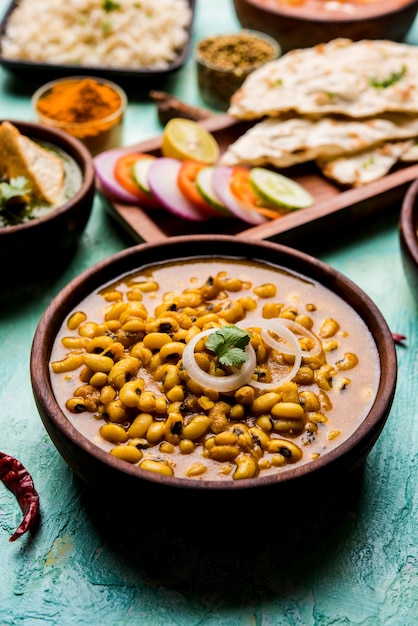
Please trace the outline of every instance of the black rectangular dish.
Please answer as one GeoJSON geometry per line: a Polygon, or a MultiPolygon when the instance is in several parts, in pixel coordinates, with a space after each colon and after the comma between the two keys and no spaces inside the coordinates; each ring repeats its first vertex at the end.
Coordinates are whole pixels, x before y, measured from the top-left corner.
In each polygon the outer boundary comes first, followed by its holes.
{"type": "Polygon", "coordinates": [[[156,84],[183,66],[188,58],[195,12],[196,0],[188,0],[192,13],[192,19],[188,29],[188,37],[185,45],[179,52],[176,58],[164,69],[156,69],[144,67],[138,68],[98,66],[91,66],[76,64],[58,64],[17,59],[5,58],[3,54],[2,45],[8,23],[13,12],[19,4],[19,0],[12,0],[0,24],[0,65],[6,70],[19,77],[32,82],[47,81],[64,76],[75,75],[93,75],[111,80],[127,86],[145,83],[149,85],[156,84]]]}

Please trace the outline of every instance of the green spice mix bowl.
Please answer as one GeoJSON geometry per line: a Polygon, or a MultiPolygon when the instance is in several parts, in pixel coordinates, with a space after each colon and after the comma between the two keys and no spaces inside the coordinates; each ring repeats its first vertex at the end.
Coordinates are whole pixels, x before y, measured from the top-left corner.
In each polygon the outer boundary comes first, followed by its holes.
{"type": "Polygon", "coordinates": [[[60,130],[37,123],[9,120],[23,135],[34,141],[60,150],[67,155],[80,171],[81,183],[73,195],[56,207],[52,207],[38,216],[23,223],[11,223],[0,227],[0,263],[4,269],[3,273],[6,283],[15,289],[24,283],[42,280],[50,276],[59,268],[63,267],[74,250],[80,237],[86,226],[93,206],[95,187],[93,160],[89,152],[79,140],[60,130]]]}
{"type": "Polygon", "coordinates": [[[201,40],[196,47],[195,56],[197,67],[197,77],[199,90],[202,100],[209,106],[215,109],[226,111],[229,106],[231,96],[236,92],[250,73],[268,62],[278,58],[281,54],[281,48],[278,42],[266,34],[251,30],[243,30],[238,33],[214,36],[201,40]]]}

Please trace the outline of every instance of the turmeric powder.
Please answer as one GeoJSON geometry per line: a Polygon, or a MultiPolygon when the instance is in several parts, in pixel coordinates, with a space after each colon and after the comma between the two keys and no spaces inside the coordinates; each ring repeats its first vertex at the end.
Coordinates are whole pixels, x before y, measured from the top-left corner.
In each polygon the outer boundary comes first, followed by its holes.
{"type": "Polygon", "coordinates": [[[38,89],[33,96],[33,101],[40,122],[64,130],[82,141],[89,150],[93,156],[105,150],[119,146],[121,142],[124,113],[127,102],[126,94],[123,89],[109,81],[97,79],[93,77],[70,77],[49,83],[38,89]]]}
{"type": "Polygon", "coordinates": [[[105,118],[118,111],[122,103],[120,95],[105,83],[99,83],[89,77],[78,81],[66,81],[61,84],[54,85],[50,91],[38,101],[37,107],[39,113],[46,117],[50,118],[62,123],[84,123],[105,118]]]}

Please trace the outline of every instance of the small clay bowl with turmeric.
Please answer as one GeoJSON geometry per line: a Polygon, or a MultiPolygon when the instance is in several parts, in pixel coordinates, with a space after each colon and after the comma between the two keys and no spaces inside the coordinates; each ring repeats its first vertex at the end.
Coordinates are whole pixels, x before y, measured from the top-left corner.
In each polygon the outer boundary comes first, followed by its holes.
{"type": "Polygon", "coordinates": [[[86,76],[73,76],[59,79],[49,82],[38,89],[32,96],[32,102],[38,121],[42,124],[56,128],[78,138],[88,149],[93,156],[106,150],[118,147],[122,144],[123,121],[127,102],[127,96],[123,89],[117,84],[102,78],[86,76]]]}
{"type": "Polygon", "coordinates": [[[94,199],[95,187],[93,159],[86,147],[76,138],[58,129],[36,123],[11,120],[0,120],[0,130],[5,126],[8,130],[7,138],[1,135],[0,149],[2,158],[0,158],[2,192],[4,185],[7,193],[14,185],[13,179],[19,179],[27,188],[27,193],[11,199],[9,204],[2,193],[2,208],[0,212],[0,260],[3,282],[11,285],[14,291],[23,284],[33,285],[44,280],[51,280],[52,275],[64,267],[73,253],[90,217],[94,199]],[[58,160],[63,163],[62,188],[56,192],[59,197],[46,200],[42,193],[47,192],[57,171],[48,168],[58,160]],[[49,154],[50,162],[44,151],[49,154]]]}
{"type": "Polygon", "coordinates": [[[249,30],[244,30],[240,32],[209,37],[198,42],[195,53],[197,68],[197,76],[199,92],[204,103],[215,109],[226,111],[229,107],[230,99],[251,72],[268,62],[278,58],[281,53],[281,48],[277,41],[265,34],[249,30]]]}

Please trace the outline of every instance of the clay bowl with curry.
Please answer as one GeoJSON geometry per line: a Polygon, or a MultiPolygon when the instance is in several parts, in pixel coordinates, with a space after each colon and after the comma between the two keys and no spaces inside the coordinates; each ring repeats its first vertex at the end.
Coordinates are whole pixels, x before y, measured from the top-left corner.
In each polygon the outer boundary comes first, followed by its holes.
{"type": "Polygon", "coordinates": [[[260,31],[272,36],[280,43],[283,53],[294,49],[310,47],[342,37],[358,41],[364,39],[387,39],[397,41],[402,41],[414,22],[418,9],[418,0],[344,0],[337,2],[326,2],[322,0],[232,0],[238,20],[243,27],[260,31]]]}
{"type": "Polygon", "coordinates": [[[90,153],[79,141],[66,133],[37,123],[3,120],[0,124],[0,189],[0,259],[6,280],[34,279],[67,261],[87,223],[92,209],[95,189],[94,169],[90,153]]]}
{"type": "Polygon", "coordinates": [[[42,422],[59,453],[85,485],[109,503],[125,494],[124,502],[139,506],[149,496],[161,504],[169,496],[186,505],[203,502],[205,506],[249,502],[248,498],[300,499],[305,504],[309,494],[334,494],[333,486],[359,470],[385,425],[395,393],[397,365],[394,341],[381,312],[363,291],[340,273],[315,258],[286,246],[220,235],[175,237],[156,243],[139,244],[103,260],[71,281],[48,306],[34,334],[30,363],[33,393],[42,422]]]}

